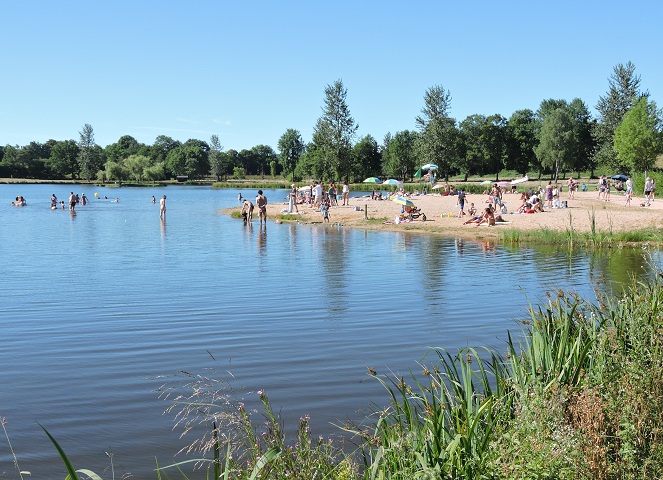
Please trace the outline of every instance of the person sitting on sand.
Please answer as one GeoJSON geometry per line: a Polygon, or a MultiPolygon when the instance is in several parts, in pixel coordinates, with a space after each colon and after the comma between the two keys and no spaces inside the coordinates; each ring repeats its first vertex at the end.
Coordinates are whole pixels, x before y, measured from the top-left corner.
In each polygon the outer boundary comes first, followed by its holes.
{"type": "Polygon", "coordinates": [[[487,207],[484,212],[484,213],[481,217],[481,219],[477,222],[477,226],[482,225],[480,224],[487,223],[489,227],[490,226],[494,226],[495,224],[495,218],[494,213],[491,207],[487,207]]]}
{"type": "Polygon", "coordinates": [[[474,203],[471,203],[469,208],[468,213],[471,216],[475,216],[477,211],[474,205],[474,203]]]}

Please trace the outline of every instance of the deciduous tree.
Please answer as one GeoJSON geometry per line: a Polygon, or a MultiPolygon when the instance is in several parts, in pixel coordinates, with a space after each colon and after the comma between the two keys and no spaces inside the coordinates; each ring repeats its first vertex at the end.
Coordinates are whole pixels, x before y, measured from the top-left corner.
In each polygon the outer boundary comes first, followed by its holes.
{"type": "Polygon", "coordinates": [[[539,136],[540,141],[535,150],[536,155],[543,167],[550,169],[553,173],[553,180],[557,181],[560,169],[565,168],[569,168],[573,161],[573,156],[577,150],[577,139],[576,139],[572,121],[567,110],[562,108],[558,108],[545,117],[539,136]]]}
{"type": "Polygon", "coordinates": [[[295,170],[298,162],[306,147],[299,131],[294,129],[290,128],[281,136],[278,142],[279,157],[285,175],[292,175],[292,181],[295,181],[295,170]]]}
{"type": "Polygon", "coordinates": [[[622,121],[615,131],[614,138],[614,149],[619,159],[627,168],[637,171],[642,171],[648,176],[648,170],[653,164],[658,154],[663,153],[662,112],[658,110],[655,103],[643,97],[625,114],[622,121]]]}

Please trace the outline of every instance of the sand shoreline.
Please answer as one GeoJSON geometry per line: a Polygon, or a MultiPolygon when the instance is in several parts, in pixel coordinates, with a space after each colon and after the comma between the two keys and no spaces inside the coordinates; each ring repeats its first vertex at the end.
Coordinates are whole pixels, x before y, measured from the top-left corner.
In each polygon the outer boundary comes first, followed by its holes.
{"type": "MultiPolygon", "coordinates": [[[[292,215],[292,221],[303,224],[328,226],[332,225],[377,230],[435,234],[459,237],[470,237],[478,239],[499,239],[501,230],[512,228],[523,231],[542,229],[566,231],[572,227],[576,233],[590,233],[594,227],[597,232],[616,233],[628,231],[663,228],[663,198],[654,201],[647,207],[640,206],[643,201],[642,196],[632,198],[630,206],[625,206],[625,195],[613,193],[609,201],[597,198],[597,191],[576,192],[575,199],[570,199],[567,192],[562,193],[561,200],[567,202],[568,208],[545,209],[544,213],[526,214],[513,214],[521,204],[520,194],[505,194],[503,198],[509,212],[502,216],[506,222],[493,227],[469,225],[462,225],[468,217],[458,218],[457,197],[436,194],[415,196],[410,198],[427,216],[425,223],[420,218],[408,223],[399,224],[393,223],[400,211],[401,206],[391,200],[372,200],[369,196],[352,198],[349,206],[335,206],[330,209],[330,223],[323,223],[322,214],[310,205],[298,205],[299,213],[292,215]]],[[[278,202],[269,198],[268,219],[273,222],[276,215],[284,213],[288,208],[287,202],[278,202]]],[[[469,194],[466,201],[466,211],[471,202],[479,211],[487,206],[488,195],[469,194]]],[[[224,212],[229,213],[240,209],[239,205],[224,212]]]]}

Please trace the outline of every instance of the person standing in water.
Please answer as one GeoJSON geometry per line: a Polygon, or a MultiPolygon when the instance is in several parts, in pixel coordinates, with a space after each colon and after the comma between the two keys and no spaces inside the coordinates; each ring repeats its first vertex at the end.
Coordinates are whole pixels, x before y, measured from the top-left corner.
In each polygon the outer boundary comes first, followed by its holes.
{"type": "Polygon", "coordinates": [[[256,198],[256,205],[259,211],[259,220],[261,226],[264,222],[266,226],[266,212],[267,198],[263,194],[263,190],[258,190],[258,195],[256,198]]]}
{"type": "Polygon", "coordinates": [[[165,220],[166,216],[166,195],[163,195],[163,196],[160,201],[160,219],[165,220]]]}

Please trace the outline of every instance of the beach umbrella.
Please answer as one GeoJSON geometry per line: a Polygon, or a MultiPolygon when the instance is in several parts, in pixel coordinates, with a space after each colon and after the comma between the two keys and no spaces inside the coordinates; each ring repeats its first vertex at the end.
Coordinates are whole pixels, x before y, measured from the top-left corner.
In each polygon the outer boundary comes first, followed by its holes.
{"type": "Polygon", "coordinates": [[[624,182],[628,180],[628,176],[624,174],[618,174],[611,177],[612,180],[620,181],[624,182]]]}
{"type": "Polygon", "coordinates": [[[445,185],[441,184],[436,184],[431,188],[434,189],[439,189],[443,187],[445,185]]]}
{"type": "Polygon", "coordinates": [[[363,183],[374,183],[378,184],[382,183],[380,179],[376,177],[369,177],[364,180],[363,183]]]}
{"type": "Polygon", "coordinates": [[[401,205],[412,207],[416,206],[415,205],[410,199],[398,196],[395,197],[391,200],[401,205]]]}
{"type": "Polygon", "coordinates": [[[422,170],[420,167],[414,175],[414,178],[421,178],[422,176],[422,170]]]}
{"type": "Polygon", "coordinates": [[[511,185],[511,182],[505,181],[501,181],[503,182],[498,182],[498,186],[503,187],[507,187],[511,185]]]}
{"type": "Polygon", "coordinates": [[[488,180],[485,180],[481,182],[481,185],[488,185],[492,184],[492,181],[488,180]]]}
{"type": "Polygon", "coordinates": [[[383,185],[400,185],[401,183],[401,182],[395,179],[388,179],[381,183],[383,183],[383,185]]]}
{"type": "Polygon", "coordinates": [[[430,164],[426,164],[421,167],[422,170],[436,170],[440,168],[437,165],[429,163],[430,164]]]}

